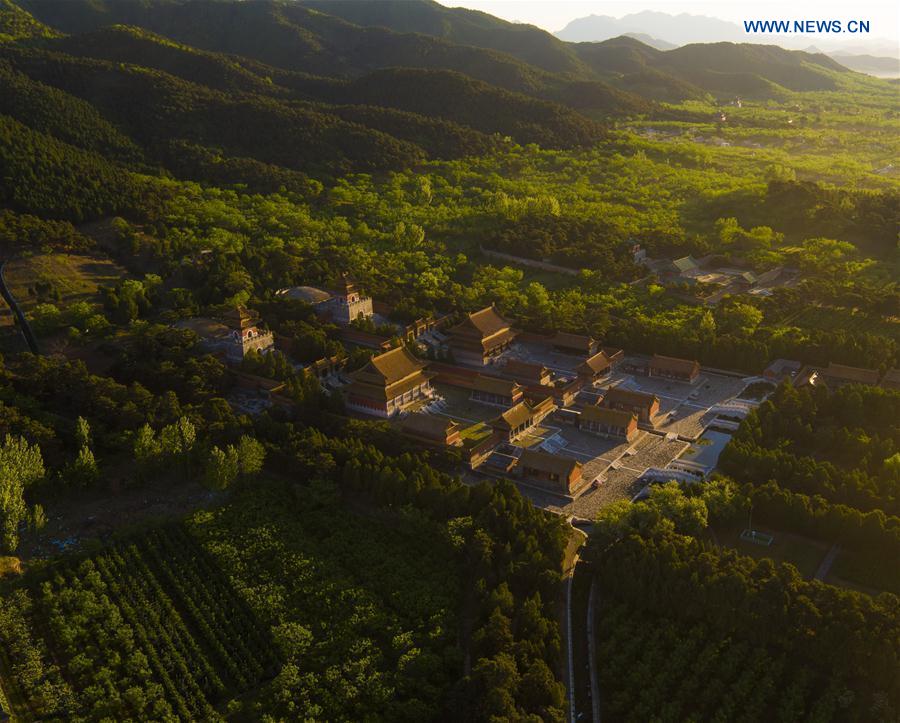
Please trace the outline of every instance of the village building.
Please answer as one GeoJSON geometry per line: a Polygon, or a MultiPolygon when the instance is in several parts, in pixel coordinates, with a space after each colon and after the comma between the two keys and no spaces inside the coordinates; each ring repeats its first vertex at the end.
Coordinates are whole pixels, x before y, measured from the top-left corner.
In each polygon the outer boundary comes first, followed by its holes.
{"type": "Polygon", "coordinates": [[[505,476],[510,474],[516,466],[518,459],[507,451],[503,451],[494,449],[482,460],[480,470],[494,476],[505,476]]]}
{"type": "Polygon", "coordinates": [[[557,409],[551,397],[549,397],[535,404],[523,401],[502,413],[497,417],[489,422],[489,426],[493,429],[498,439],[509,441],[513,441],[539,423],[547,416],[557,409]]]}
{"type": "Polygon", "coordinates": [[[525,449],[519,459],[517,467],[523,482],[536,485],[556,493],[567,495],[571,495],[582,486],[582,463],[574,459],[560,456],[537,450],[525,449]]]}
{"type": "Polygon", "coordinates": [[[623,349],[607,346],[602,346],[601,350],[610,362],[612,370],[614,370],[624,362],[625,358],[625,353],[623,349]]]}
{"type": "Polygon", "coordinates": [[[477,312],[467,314],[463,321],[447,330],[449,348],[456,362],[479,366],[483,366],[507,349],[518,333],[497,311],[494,307],[490,306],[477,312]]]}
{"type": "Polygon", "coordinates": [[[432,397],[433,391],[430,381],[434,374],[424,371],[426,364],[417,358],[404,346],[373,357],[360,369],[350,374],[351,382],[346,391],[346,404],[349,409],[380,417],[390,417],[413,404],[432,397]]]}
{"type": "Polygon", "coordinates": [[[550,342],[554,349],[563,353],[582,356],[590,356],[596,353],[598,349],[598,342],[590,336],[581,335],[567,332],[557,332],[554,336],[550,338],[550,342]]]}
{"type": "Polygon", "coordinates": [[[249,351],[254,351],[264,354],[274,349],[275,343],[273,333],[258,326],[258,314],[242,306],[238,306],[223,316],[223,322],[228,328],[228,335],[224,340],[223,345],[227,360],[233,363],[240,363],[249,351]]]}
{"type": "Polygon", "coordinates": [[[470,398],[474,401],[486,404],[505,407],[511,407],[523,400],[524,389],[521,385],[514,381],[486,375],[478,374],[472,382],[470,398]]]}
{"type": "Polygon", "coordinates": [[[777,384],[789,379],[793,379],[800,372],[802,365],[800,361],[785,359],[774,359],[763,372],[763,377],[767,380],[777,384]]]}
{"type": "Polygon", "coordinates": [[[860,368],[838,364],[831,362],[826,369],[819,370],[819,379],[824,382],[829,389],[833,390],[849,384],[863,384],[875,386],[879,381],[879,374],[877,370],[860,368]]]}
{"type": "Polygon", "coordinates": [[[633,239],[626,239],[621,244],[631,256],[635,264],[643,263],[647,258],[647,253],[645,249],[643,249],[640,243],[633,239]]]}
{"type": "Polygon", "coordinates": [[[343,370],[347,363],[348,359],[345,354],[341,353],[328,357],[324,357],[313,362],[305,367],[306,372],[311,375],[323,383],[327,378],[336,374],[343,370]]]}
{"type": "Polygon", "coordinates": [[[636,435],[638,431],[638,423],[637,416],[632,412],[592,405],[584,408],[579,415],[578,426],[583,431],[603,437],[631,441],[636,435]]]}
{"type": "Polygon", "coordinates": [[[756,286],[768,286],[777,283],[785,271],[784,266],[777,266],[756,276],[756,286]]]}
{"type": "Polygon", "coordinates": [[[823,383],[818,370],[813,367],[807,365],[800,370],[793,379],[793,384],[796,388],[813,387],[823,383]]]}
{"type": "Polygon", "coordinates": [[[509,359],[503,369],[504,373],[508,376],[523,384],[534,385],[547,385],[551,384],[552,378],[552,372],[546,367],[540,364],[522,361],[517,359],[509,359]]]}
{"type": "Polygon", "coordinates": [[[577,366],[575,370],[583,385],[591,385],[596,381],[604,377],[610,373],[612,369],[612,364],[609,358],[602,350],[587,359],[577,366]]]}
{"type": "Polygon", "coordinates": [[[690,383],[694,383],[700,375],[700,366],[697,361],[665,356],[657,354],[653,356],[648,366],[648,377],[659,377],[672,380],[690,383]]]}
{"type": "Polygon", "coordinates": [[[664,261],[659,264],[659,271],[662,279],[671,282],[691,282],[695,281],[697,275],[701,274],[699,263],[692,256],[688,255],[677,259],[664,261]]]}
{"type": "Polygon", "coordinates": [[[576,401],[577,397],[583,386],[582,382],[576,378],[557,378],[549,385],[531,385],[526,388],[526,396],[539,396],[546,393],[551,395],[555,404],[560,407],[567,407],[572,405],[576,401]]]}
{"type": "Polygon", "coordinates": [[[415,412],[407,415],[399,422],[400,430],[405,436],[422,443],[441,447],[450,446],[460,446],[462,442],[460,433],[461,425],[447,416],[415,412]]]}
{"type": "Polygon", "coordinates": [[[659,411],[659,398],[655,395],[623,389],[619,387],[612,387],[605,392],[601,404],[604,408],[628,412],[637,416],[639,422],[650,424],[659,411]]]}

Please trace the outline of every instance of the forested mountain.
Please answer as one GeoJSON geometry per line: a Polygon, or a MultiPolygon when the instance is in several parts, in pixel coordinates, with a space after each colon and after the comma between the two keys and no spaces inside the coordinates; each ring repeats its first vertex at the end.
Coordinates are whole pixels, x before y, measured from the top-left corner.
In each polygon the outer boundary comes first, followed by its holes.
{"type": "Polygon", "coordinates": [[[401,67],[454,70],[503,88],[605,114],[647,112],[649,107],[635,98],[672,101],[712,94],[735,93],[765,97],[779,96],[783,88],[810,90],[835,87],[831,73],[846,70],[824,56],[726,43],[661,52],[632,39],[617,38],[605,43],[567,43],[535,27],[510,23],[476,11],[446,8],[430,0],[391,0],[334,2],[279,0],[249,3],[193,2],[155,0],[141,3],[77,0],[23,0],[23,5],[41,21],[65,33],[84,33],[117,24],[138,26],[184,44],[209,51],[240,55],[283,69],[330,76],[357,77],[380,68],[401,67]]]}
{"type": "Polygon", "coordinates": [[[0,0],[0,42],[45,37],[55,37],[58,33],[38,21],[28,13],[22,9],[11,0],[0,0]]]}
{"type": "Polygon", "coordinates": [[[337,3],[326,0],[301,0],[303,5],[363,26],[383,26],[398,32],[428,34],[456,43],[504,52],[538,68],[555,73],[566,73],[583,77],[591,73],[590,68],[579,59],[572,45],[561,41],[545,31],[530,25],[512,23],[482,12],[461,8],[449,8],[431,0],[412,2],[405,0],[387,0],[369,3],[365,0],[343,0],[337,3]]]}

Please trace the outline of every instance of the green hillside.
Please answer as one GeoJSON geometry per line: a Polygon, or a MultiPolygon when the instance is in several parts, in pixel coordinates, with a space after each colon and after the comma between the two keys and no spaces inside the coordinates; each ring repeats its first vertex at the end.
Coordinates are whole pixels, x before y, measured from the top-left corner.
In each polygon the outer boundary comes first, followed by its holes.
{"type": "Polygon", "coordinates": [[[16,70],[5,60],[0,59],[0,112],[16,119],[37,131],[47,133],[75,146],[107,155],[127,163],[137,161],[142,155],[140,148],[129,138],[100,114],[96,108],[89,103],[59,89],[32,79],[16,70]]]}
{"type": "MultiPolygon", "coordinates": [[[[506,22],[477,11],[445,7],[429,0],[359,0],[291,2],[287,0],[233,3],[210,0],[147,0],[125,3],[102,0],[21,0],[37,19],[65,33],[86,33],[117,24],[135,25],[183,45],[218,53],[234,54],[282,69],[335,77],[353,77],[390,66],[453,70],[509,90],[561,102],[595,113],[617,115],[649,112],[652,108],[636,101],[634,97],[672,102],[712,95],[739,94],[762,98],[783,96],[783,89],[798,91],[834,89],[834,74],[847,71],[826,57],[765,46],[724,43],[660,51],[627,36],[598,43],[567,43],[535,27],[506,22]]],[[[148,48],[148,63],[167,63],[166,69],[176,73],[171,57],[160,59],[160,48],[148,48]]],[[[82,39],[66,43],[71,52],[85,52],[101,40],[82,39]]],[[[134,59],[135,47],[117,48],[120,40],[103,49],[107,57],[119,52],[134,59]]],[[[190,61],[191,72],[204,72],[200,58],[190,61]]]]}
{"type": "Polygon", "coordinates": [[[31,15],[11,0],[0,0],[0,43],[39,38],[47,38],[56,37],[59,33],[38,21],[31,15]]]}
{"type": "Polygon", "coordinates": [[[449,8],[431,0],[387,0],[376,2],[365,0],[343,0],[339,2],[324,0],[301,0],[303,5],[327,14],[334,15],[361,26],[383,26],[402,33],[419,33],[438,37],[456,43],[501,51],[538,68],[554,73],[563,73],[582,77],[591,75],[591,69],[578,58],[571,45],[534,26],[511,23],[482,12],[460,8],[449,8]]]}

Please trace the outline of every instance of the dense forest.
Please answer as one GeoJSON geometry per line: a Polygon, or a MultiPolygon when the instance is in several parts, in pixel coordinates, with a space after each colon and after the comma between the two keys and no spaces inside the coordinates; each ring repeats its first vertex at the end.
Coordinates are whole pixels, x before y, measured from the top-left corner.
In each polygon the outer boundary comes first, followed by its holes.
{"type": "MultiPolygon", "coordinates": [[[[632,38],[571,45],[537,29],[426,1],[0,0],[0,266],[38,341],[31,350],[4,302],[0,311],[0,706],[23,720],[199,719],[564,720],[567,716],[562,581],[580,536],[560,516],[534,506],[511,481],[463,478],[457,449],[424,449],[386,423],[357,420],[306,365],[332,359],[350,374],[373,355],[306,302],[277,293],[295,285],[328,288],[345,272],[379,305],[380,316],[349,327],[386,345],[401,345],[397,325],[494,306],[524,333],[582,333],[630,353],[674,355],[745,376],[758,376],[773,358],[864,367],[880,377],[900,365],[898,117],[894,84],[850,72],[823,55],[728,43],[658,51],[632,38]],[[201,320],[219,320],[237,305],[250,307],[277,337],[278,350],[230,364],[204,344],[201,320]],[[704,269],[788,280],[716,296],[714,282],[667,276],[667,262],[689,255],[704,269]],[[258,381],[278,389],[279,404],[254,414],[234,400],[258,381]]],[[[834,391],[783,384],[744,419],[704,485],[660,486],[645,501],[602,508],[578,567],[594,588],[603,716],[614,720],[892,720],[899,712],[897,603],[900,544],[900,396],[891,389],[853,385],[834,391]],[[784,561],[739,555],[722,542],[750,516],[760,524],[841,548],[833,581],[810,580],[784,561]]]]}
{"type": "Polygon", "coordinates": [[[596,575],[598,591],[611,612],[600,614],[599,645],[616,648],[616,666],[604,665],[606,679],[618,690],[608,701],[615,720],[627,720],[639,709],[674,721],[685,715],[710,717],[746,714],[748,720],[890,720],[897,708],[898,601],[896,595],[884,594],[875,597],[800,578],[795,567],[741,556],[732,550],[722,549],[697,538],[722,500],[721,488],[713,487],[703,496],[687,496],[674,484],[655,489],[648,501],[604,509],[586,555],[596,575]],[[668,674],[655,679],[651,690],[634,691],[633,672],[668,654],[697,664],[666,667],[668,674]],[[675,684],[678,695],[665,697],[675,684]],[[646,625],[649,614],[659,625],[646,625]]]}

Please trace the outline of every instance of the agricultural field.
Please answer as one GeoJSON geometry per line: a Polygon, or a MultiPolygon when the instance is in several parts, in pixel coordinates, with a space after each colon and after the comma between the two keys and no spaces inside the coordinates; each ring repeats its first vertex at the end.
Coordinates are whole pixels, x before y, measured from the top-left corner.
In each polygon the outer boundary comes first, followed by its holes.
{"type": "Polygon", "coordinates": [[[5,276],[11,292],[26,314],[39,303],[45,302],[67,307],[80,302],[99,303],[98,289],[102,286],[112,286],[127,276],[126,271],[109,259],[101,256],[60,253],[40,254],[14,259],[8,263],[5,276]]]}
{"type": "Polygon", "coordinates": [[[435,717],[462,668],[457,613],[461,606],[461,580],[446,533],[434,524],[411,516],[362,516],[341,503],[334,488],[323,482],[290,490],[273,481],[213,512],[197,512],[188,522],[189,529],[225,572],[233,587],[268,629],[283,661],[276,678],[245,702],[242,710],[256,720],[267,713],[288,720],[302,713],[324,719],[426,720],[435,717]]]}
{"type": "Polygon", "coordinates": [[[17,721],[59,718],[68,720],[133,719],[209,720],[218,718],[217,706],[275,673],[276,658],[268,635],[209,558],[180,527],[166,527],[118,543],[90,557],[59,563],[40,578],[6,592],[0,611],[0,639],[6,649],[2,681],[17,721]]]}
{"type": "Polygon", "coordinates": [[[269,711],[287,715],[318,710],[326,718],[360,719],[367,711],[378,711],[389,719],[414,719],[438,706],[461,668],[456,618],[459,584],[446,540],[422,550],[418,540],[435,532],[412,520],[403,525],[372,520],[341,509],[328,493],[309,491],[306,510],[294,515],[292,499],[262,488],[253,495],[216,511],[195,513],[186,526],[173,525],[138,534],[89,557],[55,565],[44,575],[26,576],[4,594],[0,617],[0,641],[7,651],[0,677],[17,719],[147,719],[210,720],[242,710],[255,719],[269,711]]]}

